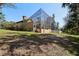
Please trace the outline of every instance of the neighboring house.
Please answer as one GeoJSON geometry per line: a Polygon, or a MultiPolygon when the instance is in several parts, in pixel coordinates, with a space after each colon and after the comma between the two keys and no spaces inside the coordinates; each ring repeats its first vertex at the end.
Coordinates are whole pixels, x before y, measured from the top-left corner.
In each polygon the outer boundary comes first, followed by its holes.
{"type": "Polygon", "coordinates": [[[23,16],[22,19],[22,21],[16,22],[14,26],[15,29],[18,30],[26,30],[24,31],[28,30],[26,31],[32,31],[33,29],[33,23],[31,19],[26,18],[26,16],[23,16]]]}
{"type": "Polygon", "coordinates": [[[17,25],[18,30],[19,28],[20,27],[25,27],[25,30],[27,28],[28,29],[29,28],[33,31],[35,32],[48,33],[52,31],[53,27],[53,18],[48,15],[47,13],[40,8],[37,12],[34,13],[31,17],[27,18],[25,17],[27,16],[23,16],[23,20],[18,22],[17,22],[15,26],[17,25]],[[32,20],[29,20],[30,19],[32,20]],[[18,24],[19,24],[19,25],[18,26],[18,24]]]}

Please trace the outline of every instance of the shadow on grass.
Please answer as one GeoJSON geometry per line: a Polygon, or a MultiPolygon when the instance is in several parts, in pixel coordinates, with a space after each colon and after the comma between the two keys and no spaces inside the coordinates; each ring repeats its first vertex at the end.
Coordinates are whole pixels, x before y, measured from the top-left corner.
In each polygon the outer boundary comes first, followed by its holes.
{"type": "Polygon", "coordinates": [[[71,41],[72,45],[71,43],[71,46],[68,45],[69,48],[68,49],[69,51],[77,56],[79,56],[79,37],[76,37],[66,36],[67,39],[71,41]]]}
{"type": "Polygon", "coordinates": [[[32,35],[21,35],[17,37],[17,36],[15,36],[10,38],[11,40],[8,40],[9,39],[9,37],[7,38],[7,40],[4,40],[6,42],[2,44],[8,44],[9,45],[8,51],[9,55],[13,56],[15,54],[13,53],[14,49],[15,49],[26,46],[26,49],[29,49],[29,45],[36,45],[37,47],[41,45],[47,45],[48,43],[55,43],[55,44],[58,44],[60,46],[64,47],[65,49],[70,51],[70,53],[74,53],[75,51],[76,53],[74,55],[79,55],[79,41],[78,38],[70,37],[70,36],[68,36],[64,38],[57,37],[55,35],[52,35],[52,34],[32,34],[32,35]],[[13,40],[12,42],[11,40],[13,40]]]}
{"type": "MultiPolygon", "coordinates": [[[[19,36],[14,35],[16,36],[8,36],[0,39],[4,40],[2,41],[4,42],[0,42],[0,44],[5,45],[3,44],[8,45],[9,45],[9,48],[8,48],[4,50],[8,50],[8,54],[12,56],[12,55],[16,55],[13,53],[15,49],[17,49],[21,47],[25,47],[24,46],[28,49],[30,49],[29,46],[32,45],[36,45],[37,46],[36,49],[37,47],[39,51],[39,49],[38,46],[43,45],[45,45],[52,42],[52,39],[47,36],[52,36],[48,34],[37,34],[39,35],[35,34],[29,35],[23,35],[23,34],[19,36]]],[[[55,37],[54,34],[53,36],[55,37]]],[[[1,47],[1,46],[0,45],[0,47],[1,47]]],[[[7,55],[7,54],[6,53],[6,55],[7,55]]]]}

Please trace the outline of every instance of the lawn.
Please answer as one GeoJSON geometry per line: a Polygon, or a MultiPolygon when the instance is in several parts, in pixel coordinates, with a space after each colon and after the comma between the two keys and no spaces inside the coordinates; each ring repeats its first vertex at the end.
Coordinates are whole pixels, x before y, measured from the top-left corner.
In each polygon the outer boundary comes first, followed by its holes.
{"type": "MultiPolygon", "coordinates": [[[[43,34],[41,33],[30,32],[24,31],[16,31],[8,30],[0,29],[0,37],[5,37],[6,35],[10,36],[8,35],[12,36],[17,35],[17,36],[22,35],[26,35],[39,34],[43,34]]],[[[68,36],[76,38],[79,38],[79,35],[72,35],[64,33],[60,33],[52,32],[53,33],[49,33],[47,34],[52,34],[57,36],[60,37],[64,37],[68,36]]]]}
{"type": "Polygon", "coordinates": [[[16,31],[8,30],[0,29],[0,38],[3,38],[7,36],[17,36],[26,35],[37,34],[35,32],[31,32],[23,31],[16,31]]]}
{"type": "Polygon", "coordinates": [[[70,53],[74,54],[75,55],[79,56],[79,35],[72,35],[65,33],[51,33],[59,37],[65,38],[65,41],[70,41],[68,42],[69,44],[68,46],[67,44],[65,48],[70,51],[70,53]]]}
{"type": "Polygon", "coordinates": [[[79,35],[72,35],[64,33],[54,33],[56,32],[45,34],[32,32],[22,31],[16,31],[6,30],[0,29],[0,55],[62,55],[60,56],[65,55],[79,55],[79,35]],[[10,53],[5,52],[5,54],[4,51],[6,51],[6,50],[10,52],[10,53]],[[29,50],[27,49],[31,50],[27,53],[24,53],[28,51],[29,50]],[[7,48],[4,48],[5,47],[7,48]]]}

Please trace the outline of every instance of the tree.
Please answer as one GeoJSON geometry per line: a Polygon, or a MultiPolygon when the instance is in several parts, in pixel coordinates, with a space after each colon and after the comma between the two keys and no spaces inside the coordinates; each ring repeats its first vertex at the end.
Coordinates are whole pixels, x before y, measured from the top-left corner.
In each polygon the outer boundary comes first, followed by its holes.
{"type": "Polygon", "coordinates": [[[68,14],[66,18],[64,19],[67,20],[66,23],[65,28],[64,26],[64,31],[65,29],[67,33],[74,34],[79,34],[79,4],[77,3],[64,3],[63,2],[62,7],[67,7],[68,9],[68,14]],[[68,17],[69,18],[67,18],[67,17],[68,17]]]}
{"type": "Polygon", "coordinates": [[[14,26],[15,22],[11,21],[10,22],[6,21],[2,23],[2,28],[4,29],[8,29],[13,30],[14,29],[13,24],[14,26]]]}
{"type": "Polygon", "coordinates": [[[52,30],[56,30],[56,25],[55,18],[55,14],[53,14],[52,17],[52,22],[51,20],[52,24],[52,30]]]}
{"type": "Polygon", "coordinates": [[[5,18],[3,12],[2,13],[2,8],[7,7],[11,7],[11,8],[15,7],[15,5],[11,3],[0,3],[0,28],[2,28],[2,25],[4,21],[5,23],[5,18]]]}
{"type": "Polygon", "coordinates": [[[55,25],[55,30],[59,31],[59,22],[56,22],[55,25]]]}
{"type": "Polygon", "coordinates": [[[4,14],[3,16],[2,12],[0,12],[0,28],[2,28],[2,23],[5,22],[4,18],[4,14]]]}

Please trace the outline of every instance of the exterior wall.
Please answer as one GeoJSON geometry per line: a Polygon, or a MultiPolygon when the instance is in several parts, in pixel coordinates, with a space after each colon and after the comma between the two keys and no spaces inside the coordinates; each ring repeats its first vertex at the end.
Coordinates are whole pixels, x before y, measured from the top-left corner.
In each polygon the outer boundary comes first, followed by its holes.
{"type": "Polygon", "coordinates": [[[33,29],[33,25],[32,21],[24,21],[23,23],[22,21],[23,30],[28,31],[32,31],[33,29]]]}
{"type": "Polygon", "coordinates": [[[33,29],[33,23],[31,22],[29,22],[25,24],[25,29],[29,31],[32,31],[33,29]]]}
{"type": "Polygon", "coordinates": [[[50,29],[41,29],[41,33],[51,33],[53,31],[50,29]]]}

